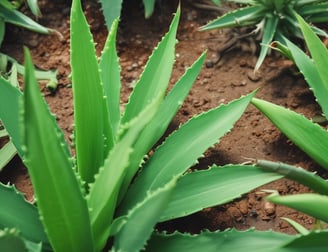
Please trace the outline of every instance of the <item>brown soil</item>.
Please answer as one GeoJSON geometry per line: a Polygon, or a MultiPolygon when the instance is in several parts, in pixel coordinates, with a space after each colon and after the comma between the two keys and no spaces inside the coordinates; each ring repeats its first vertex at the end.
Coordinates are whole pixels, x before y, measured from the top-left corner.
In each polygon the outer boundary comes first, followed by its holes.
{"type": "MultiPolygon", "coordinates": [[[[176,62],[172,78],[172,84],[182,75],[186,67],[191,65],[207,48],[207,67],[204,66],[188,97],[172,123],[170,130],[175,129],[179,124],[188,120],[191,116],[249,93],[260,87],[257,97],[288,107],[310,118],[320,111],[313,97],[302,77],[294,75],[290,62],[273,55],[266,59],[257,76],[253,76],[253,68],[257,58],[254,54],[254,44],[246,41],[231,51],[224,54],[219,63],[215,65],[210,63],[216,60],[227,39],[231,34],[231,30],[203,32],[196,30],[201,26],[216,17],[218,13],[197,9],[186,1],[182,1],[182,13],[178,33],[178,43],[176,49],[176,62]]],[[[64,37],[39,35],[7,25],[6,39],[1,51],[23,62],[22,46],[26,44],[31,50],[34,63],[39,69],[58,69],[59,85],[55,94],[46,90],[44,83],[41,83],[41,89],[68,141],[73,129],[72,125],[73,121],[72,94],[68,77],[70,73],[69,58],[69,15],[70,7],[68,1],[39,1],[43,15],[39,22],[60,32],[64,37]]],[[[303,186],[289,180],[283,179],[258,189],[227,205],[207,209],[188,217],[162,224],[158,227],[170,230],[178,229],[182,231],[197,232],[201,229],[220,230],[233,227],[243,230],[253,226],[260,230],[271,229],[287,233],[294,233],[293,229],[280,218],[287,217],[297,221],[310,229],[313,224],[313,219],[296,211],[284,207],[272,205],[265,201],[262,189],[276,189],[282,194],[293,194],[310,191],[303,186]]],[[[219,144],[207,151],[205,157],[200,160],[199,168],[205,168],[213,164],[244,163],[248,158],[280,161],[299,166],[309,170],[319,169],[309,158],[286,138],[259,112],[255,108],[250,106],[231,132],[221,140],[219,144]]],[[[156,13],[148,20],[144,19],[142,5],[136,1],[125,1],[122,19],[119,30],[117,46],[122,68],[122,105],[126,102],[132,86],[137,79],[153,48],[167,30],[173,14],[176,9],[176,1],[165,1],[162,6],[156,9],[156,13]]],[[[0,173],[1,181],[15,183],[20,191],[24,191],[28,200],[33,198],[32,188],[25,168],[21,166],[18,157],[0,173]]],[[[94,1],[87,1],[84,5],[97,45],[97,52],[100,52],[106,38],[107,33],[101,13],[94,1]]]]}

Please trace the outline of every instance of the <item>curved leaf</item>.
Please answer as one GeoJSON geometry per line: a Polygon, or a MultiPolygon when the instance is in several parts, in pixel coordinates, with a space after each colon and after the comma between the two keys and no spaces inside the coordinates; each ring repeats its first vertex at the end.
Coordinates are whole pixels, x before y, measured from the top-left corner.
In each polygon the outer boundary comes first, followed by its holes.
{"type": "Polygon", "coordinates": [[[169,204],[161,216],[160,222],[188,215],[201,210],[204,208],[222,204],[229,202],[258,187],[267,183],[274,181],[283,177],[283,176],[270,172],[263,172],[253,166],[233,165],[229,165],[221,167],[214,166],[207,170],[202,170],[185,174],[179,179],[171,200],[169,204]]]}
{"type": "Polygon", "coordinates": [[[324,168],[328,170],[328,159],[327,155],[328,151],[328,135],[327,131],[322,128],[318,125],[307,119],[303,116],[287,109],[269,102],[254,98],[252,100],[252,104],[260,110],[273,124],[293,142],[301,149],[305,152],[324,168]]]}
{"type": "Polygon", "coordinates": [[[255,93],[252,93],[248,95],[232,102],[227,105],[222,105],[216,108],[193,118],[168,137],[164,143],[157,149],[154,154],[147,162],[134,183],[127,192],[120,209],[120,214],[125,213],[137,203],[143,200],[149,190],[154,190],[163,186],[175,176],[181,175],[191,166],[195,163],[200,156],[204,153],[206,149],[217,142],[219,138],[228,132],[243,113],[255,93]]]}

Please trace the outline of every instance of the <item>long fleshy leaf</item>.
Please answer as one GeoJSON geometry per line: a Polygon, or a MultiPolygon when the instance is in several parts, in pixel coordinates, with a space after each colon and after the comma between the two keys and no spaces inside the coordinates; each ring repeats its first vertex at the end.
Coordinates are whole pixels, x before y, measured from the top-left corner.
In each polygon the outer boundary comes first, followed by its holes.
{"type": "Polygon", "coordinates": [[[0,78],[0,118],[11,138],[21,158],[23,156],[22,147],[20,136],[19,123],[19,99],[21,98],[22,94],[16,87],[12,86],[10,82],[9,82],[3,78],[0,78]]]}
{"type": "Polygon", "coordinates": [[[123,124],[127,122],[139,114],[147,105],[151,103],[155,96],[159,94],[164,95],[169,83],[174,62],[175,52],[176,35],[180,14],[180,9],[179,7],[172,22],[168,33],[163,38],[151,55],[142,74],[135,87],[126,106],[122,121],[123,124]]]}
{"type": "Polygon", "coordinates": [[[208,252],[227,251],[238,251],[267,252],[280,251],[278,249],[286,243],[292,241],[295,237],[288,235],[271,231],[257,231],[253,230],[243,231],[238,231],[233,229],[222,232],[213,232],[205,231],[199,234],[194,235],[177,233],[169,234],[159,234],[155,233],[151,238],[146,248],[146,251],[155,251],[159,252],[174,251],[182,251],[195,252],[204,251],[208,252]]]}
{"type": "Polygon", "coordinates": [[[174,179],[162,188],[160,188],[153,192],[149,192],[149,193],[145,200],[133,208],[128,214],[125,219],[125,223],[120,230],[114,237],[114,251],[140,251],[144,246],[146,242],[149,238],[152,232],[154,227],[158,220],[163,210],[167,205],[170,199],[176,183],[176,179],[174,179]]]}
{"type": "Polygon", "coordinates": [[[165,142],[156,150],[154,154],[147,162],[135,182],[127,192],[120,209],[120,213],[124,214],[137,203],[143,200],[148,190],[154,190],[165,185],[173,176],[182,175],[189,167],[193,165],[204,152],[208,148],[217,142],[219,138],[223,136],[232,128],[234,124],[244,112],[254,94],[254,92],[248,95],[232,102],[227,105],[222,105],[198,116],[192,119],[167,138],[165,142]]]}
{"type": "Polygon", "coordinates": [[[229,165],[221,167],[214,166],[210,169],[188,173],[179,179],[176,188],[169,204],[161,216],[160,222],[188,215],[201,210],[204,208],[226,203],[260,186],[283,177],[283,176],[270,172],[263,172],[253,166],[233,165],[229,165]]]}
{"type": "Polygon", "coordinates": [[[111,29],[107,39],[100,59],[99,66],[101,73],[101,78],[104,88],[104,93],[106,97],[107,110],[108,110],[113,139],[113,141],[115,140],[119,126],[120,120],[120,91],[121,87],[120,76],[120,67],[116,49],[116,36],[118,25],[118,20],[115,20],[111,29]]]}
{"type": "Polygon", "coordinates": [[[3,17],[5,21],[6,22],[11,23],[15,25],[23,27],[38,33],[49,34],[51,31],[51,29],[45,27],[37,23],[22,13],[16,10],[10,10],[0,5],[0,9],[1,17],[3,17]]]}
{"type": "Polygon", "coordinates": [[[269,45],[272,41],[274,37],[278,23],[279,19],[279,17],[275,15],[273,15],[265,19],[265,21],[263,35],[261,43],[261,48],[259,56],[255,66],[255,71],[259,69],[259,68],[262,64],[267,54],[269,49],[270,49],[269,45]]]}
{"type": "Polygon", "coordinates": [[[154,10],[155,2],[155,0],[143,0],[144,7],[145,11],[145,18],[149,18],[152,14],[154,10]]]}
{"type": "Polygon", "coordinates": [[[292,195],[282,196],[275,194],[273,194],[267,197],[267,200],[276,204],[279,204],[290,207],[297,210],[321,220],[328,223],[328,212],[323,210],[328,208],[328,196],[321,195],[312,193],[308,193],[304,194],[292,195]]]}
{"type": "Polygon", "coordinates": [[[92,228],[95,239],[96,249],[100,251],[105,244],[110,232],[110,226],[117,203],[117,198],[121,184],[126,173],[126,169],[129,163],[129,158],[135,141],[138,137],[140,133],[153,117],[155,114],[161,101],[161,96],[157,96],[153,103],[148,106],[140,115],[131,121],[126,127],[125,134],[121,139],[114,147],[105,161],[104,167],[100,169],[99,173],[96,177],[94,184],[91,184],[90,193],[88,197],[88,205],[90,209],[90,212],[92,228]]]}
{"type": "Polygon", "coordinates": [[[328,153],[328,135],[327,131],[322,128],[318,125],[307,119],[303,116],[287,109],[269,102],[254,98],[252,100],[252,104],[258,108],[263,114],[271,120],[276,127],[301,149],[305,152],[324,168],[328,170],[328,159],[326,154],[328,153]]]}
{"type": "Polygon", "coordinates": [[[243,8],[230,12],[229,12],[222,16],[214,20],[213,20],[204,26],[199,29],[202,30],[207,30],[221,28],[233,27],[246,24],[250,24],[249,25],[258,23],[261,19],[263,17],[262,8],[261,6],[249,6],[244,8],[243,8]]]}
{"type": "Polygon", "coordinates": [[[25,163],[28,168],[37,200],[38,207],[40,214],[51,244],[56,251],[93,251],[93,242],[87,205],[81,191],[80,185],[73,170],[73,163],[70,158],[68,151],[68,147],[64,140],[63,134],[57,126],[55,118],[50,114],[49,109],[41,96],[34,74],[34,70],[29,52],[25,49],[25,65],[26,69],[25,80],[25,88],[23,98],[23,113],[21,125],[23,133],[24,155],[25,163]]]}
{"type": "Polygon", "coordinates": [[[279,252],[309,252],[307,251],[316,252],[325,252],[327,249],[327,244],[328,234],[327,230],[322,230],[324,231],[312,232],[306,235],[301,236],[289,242],[279,249],[279,252]]]}
{"type": "Polygon", "coordinates": [[[110,0],[112,1],[104,0],[99,0],[99,1],[101,4],[102,9],[105,19],[108,31],[111,29],[113,21],[118,18],[120,17],[122,5],[122,0],[110,0]]]}
{"type": "Polygon", "coordinates": [[[25,200],[23,195],[17,191],[14,186],[7,186],[0,183],[0,196],[1,200],[6,203],[0,205],[0,228],[15,228],[19,230],[22,236],[28,239],[37,243],[41,242],[49,247],[50,247],[48,239],[44,231],[43,225],[40,220],[37,208],[33,205],[25,200]]]}
{"type": "Polygon", "coordinates": [[[314,63],[301,49],[291,42],[285,38],[285,42],[291,54],[292,58],[299,69],[304,76],[306,80],[314,94],[319,104],[320,105],[325,116],[328,118],[328,101],[326,98],[328,94],[328,89],[320,76],[319,72],[314,63]]]}
{"type": "Polygon", "coordinates": [[[306,186],[318,193],[328,195],[328,182],[319,176],[312,172],[307,171],[304,169],[290,165],[278,162],[274,162],[265,160],[257,160],[256,165],[260,168],[271,172],[275,172],[280,174],[289,179],[293,180],[306,186]]]}
{"type": "Polygon", "coordinates": [[[189,91],[197,77],[202,67],[206,54],[204,53],[185,73],[171,90],[165,98],[159,109],[157,113],[153,119],[141,134],[138,139],[134,147],[134,150],[131,154],[129,167],[121,190],[121,197],[125,192],[140,165],[140,162],[142,159],[150,149],[159,139],[164,133],[174,116],[182,104],[189,91]]]}
{"type": "Polygon", "coordinates": [[[88,26],[87,22],[82,10],[80,0],[74,0],[72,4],[71,21],[71,55],[72,77],[74,104],[75,138],[77,163],[79,173],[82,179],[88,183],[94,181],[94,176],[98,171],[99,167],[103,165],[104,157],[104,138],[112,138],[104,135],[105,130],[109,128],[109,121],[105,122],[104,116],[107,114],[102,87],[100,77],[96,55],[91,33],[88,26]],[[103,127],[107,123],[107,127],[103,127]]]}

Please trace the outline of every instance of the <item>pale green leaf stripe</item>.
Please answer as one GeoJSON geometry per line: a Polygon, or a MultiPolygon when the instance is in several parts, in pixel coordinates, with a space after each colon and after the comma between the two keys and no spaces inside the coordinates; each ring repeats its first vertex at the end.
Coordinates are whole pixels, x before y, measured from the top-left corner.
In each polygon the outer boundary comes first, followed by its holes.
{"type": "Polygon", "coordinates": [[[38,1],[36,0],[27,0],[27,2],[32,13],[36,16],[40,16],[41,14],[38,4],[38,1]]]}
{"type": "Polygon", "coordinates": [[[123,195],[126,191],[140,164],[140,162],[145,155],[150,149],[158,140],[162,136],[178,110],[181,106],[188,93],[197,77],[201,69],[206,56],[204,52],[195,62],[185,73],[173,87],[165,98],[154,118],[140,135],[134,147],[134,150],[130,158],[130,163],[124,183],[121,188],[121,192],[123,195]]]}
{"type": "Polygon", "coordinates": [[[265,19],[264,29],[263,36],[261,43],[261,50],[257,61],[255,67],[255,71],[259,69],[263,62],[267,54],[269,49],[269,45],[272,41],[274,37],[278,23],[279,19],[278,16],[274,15],[272,15],[272,16],[265,19]]]}
{"type": "Polygon", "coordinates": [[[0,80],[0,118],[11,138],[21,158],[23,156],[22,147],[20,136],[19,121],[19,100],[22,94],[18,89],[12,86],[10,82],[1,77],[0,80]]]}
{"type": "Polygon", "coordinates": [[[327,155],[328,151],[328,135],[327,131],[322,128],[318,125],[307,119],[303,116],[280,106],[271,103],[260,99],[252,98],[252,104],[256,107],[267,117],[271,120],[276,127],[283,133],[294,143],[311,157],[324,168],[328,170],[328,159],[327,155]]]}
{"type": "Polygon", "coordinates": [[[284,39],[288,48],[292,54],[293,60],[304,76],[305,79],[309,85],[311,90],[313,91],[315,98],[316,96],[317,101],[321,107],[324,114],[328,119],[328,90],[325,85],[319,74],[318,70],[311,59],[298,47],[287,39],[284,39]]]}
{"type": "Polygon", "coordinates": [[[232,165],[229,165],[221,167],[214,166],[208,170],[202,170],[190,173],[188,173],[179,179],[171,201],[161,216],[160,221],[164,221],[188,215],[201,210],[204,208],[222,204],[229,202],[245,193],[258,187],[281,178],[284,177],[281,175],[262,171],[254,166],[232,165]]]}
{"type": "Polygon", "coordinates": [[[112,1],[104,0],[99,0],[99,1],[101,4],[103,15],[104,15],[108,31],[110,30],[115,19],[119,18],[121,13],[122,4],[122,0],[110,0],[112,1]]]}
{"type": "Polygon", "coordinates": [[[25,238],[35,242],[41,242],[47,246],[45,247],[50,247],[48,239],[44,231],[43,225],[40,220],[37,208],[33,205],[25,200],[23,195],[18,192],[13,186],[7,186],[0,183],[0,196],[1,200],[6,203],[0,205],[0,229],[7,228],[17,228],[20,232],[25,238]]]}
{"type": "Polygon", "coordinates": [[[324,210],[328,209],[328,196],[321,195],[312,193],[305,194],[291,195],[283,196],[272,194],[266,198],[271,202],[289,207],[297,210],[321,220],[328,223],[328,212],[324,210]]]}
{"type": "Polygon", "coordinates": [[[175,57],[174,51],[175,53],[176,34],[180,16],[180,9],[178,8],[177,12],[170,26],[169,32],[166,34],[162,40],[154,50],[148,61],[144,70],[132,93],[126,106],[124,114],[122,118],[122,125],[136,116],[149,104],[153,101],[154,97],[160,94],[164,95],[170,79],[175,57]]]}
{"type": "Polygon", "coordinates": [[[206,30],[222,28],[233,27],[246,24],[255,24],[260,21],[260,20],[263,15],[263,12],[261,15],[262,7],[260,6],[251,6],[243,8],[229,12],[218,18],[210,22],[204,26],[199,29],[203,31],[206,30]]]}
{"type": "Polygon", "coordinates": [[[48,107],[42,98],[34,75],[34,71],[30,55],[26,48],[25,53],[25,62],[26,72],[25,76],[24,107],[21,125],[22,126],[25,163],[28,169],[36,196],[40,215],[51,244],[55,251],[93,251],[93,242],[87,205],[81,191],[80,185],[73,170],[73,164],[67,152],[67,145],[64,140],[64,136],[57,126],[55,118],[51,115],[48,107]]]}
{"type": "Polygon", "coordinates": [[[121,87],[120,76],[120,67],[116,49],[116,36],[118,25],[118,20],[115,20],[106,41],[102,54],[100,58],[99,66],[101,73],[101,78],[103,85],[107,108],[109,115],[109,119],[114,140],[115,140],[119,126],[120,120],[120,91],[121,87]]]}
{"type": "Polygon", "coordinates": [[[154,190],[164,185],[171,180],[173,176],[182,175],[189,167],[193,165],[204,152],[208,148],[217,142],[219,138],[223,136],[232,128],[234,123],[238,120],[245,110],[254,94],[254,92],[248,95],[232,102],[227,105],[222,105],[198,116],[193,118],[168,137],[164,143],[159,147],[148,161],[134,184],[130,187],[122,204],[120,213],[124,214],[133,206],[144,199],[148,190],[154,190]]]}
{"type": "Polygon", "coordinates": [[[5,20],[5,22],[11,23],[15,25],[21,26],[28,29],[38,33],[49,34],[51,31],[51,29],[45,27],[32,20],[32,19],[20,12],[16,10],[10,10],[0,5],[0,11],[1,15],[5,20]]]}
{"type": "Polygon", "coordinates": [[[152,119],[157,111],[159,105],[162,100],[162,96],[157,96],[154,100],[154,102],[146,107],[139,116],[131,120],[125,131],[125,135],[121,139],[114,147],[105,161],[104,166],[99,172],[94,183],[90,187],[90,193],[88,197],[88,205],[90,209],[91,223],[94,236],[96,240],[96,249],[99,250],[103,248],[108,238],[110,231],[110,224],[113,218],[114,211],[117,203],[117,198],[121,184],[126,173],[126,169],[129,163],[129,159],[133,144],[138,137],[140,133],[144,128],[152,119]]]}
{"type": "Polygon", "coordinates": [[[8,164],[17,153],[16,149],[12,141],[10,141],[4,145],[0,150],[0,171],[8,164]]]}
{"type": "Polygon", "coordinates": [[[300,236],[290,242],[289,242],[283,247],[279,249],[279,252],[310,252],[308,251],[315,252],[326,252],[327,250],[327,244],[328,234],[327,230],[321,230],[318,232],[312,232],[306,235],[300,236]]]}
{"type": "Polygon", "coordinates": [[[161,234],[155,233],[148,242],[146,249],[146,251],[166,252],[169,251],[180,251],[197,252],[201,251],[212,252],[224,251],[243,252],[249,251],[256,252],[268,252],[279,251],[278,248],[287,242],[293,241],[294,237],[289,235],[270,231],[258,231],[254,230],[240,231],[233,229],[222,232],[218,231],[214,232],[205,231],[199,234],[194,235],[177,233],[169,234],[161,234]]]}
{"type": "Polygon", "coordinates": [[[144,201],[134,207],[128,214],[126,218],[126,222],[115,236],[114,239],[114,251],[140,251],[143,249],[146,242],[149,238],[163,210],[168,203],[174,190],[176,183],[176,179],[174,179],[162,188],[160,188],[153,192],[149,192],[148,196],[144,200],[144,201]]]}
{"type": "Polygon", "coordinates": [[[296,231],[298,233],[304,235],[306,235],[310,233],[310,231],[303,226],[297,222],[289,218],[285,218],[283,217],[280,219],[282,219],[292,226],[296,231]]]}
{"type": "Polygon", "coordinates": [[[103,99],[103,93],[95,50],[91,34],[86,20],[82,11],[80,0],[74,0],[72,4],[71,23],[71,55],[72,77],[74,104],[75,138],[77,163],[78,169],[82,179],[87,182],[92,182],[100,166],[103,165],[104,155],[104,134],[104,115],[105,103],[103,99]]]}
{"type": "MultiPolygon", "coordinates": [[[[322,85],[323,83],[326,93],[325,91],[325,96],[327,99],[328,93],[328,77],[327,73],[328,63],[328,51],[324,44],[322,42],[314,33],[311,29],[309,25],[299,16],[297,16],[297,18],[300,24],[300,28],[301,28],[308,47],[314,61],[314,64],[322,80],[322,85]]],[[[328,111],[328,107],[327,105],[324,109],[324,111],[328,111]]],[[[327,112],[326,116],[328,117],[328,112],[327,112]]]]}

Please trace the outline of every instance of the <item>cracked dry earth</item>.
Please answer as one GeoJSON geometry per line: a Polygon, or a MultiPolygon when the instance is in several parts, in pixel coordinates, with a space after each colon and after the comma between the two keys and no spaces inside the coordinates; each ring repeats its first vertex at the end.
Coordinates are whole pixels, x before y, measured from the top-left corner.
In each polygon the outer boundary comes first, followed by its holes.
{"type": "MultiPolygon", "coordinates": [[[[321,112],[301,75],[295,75],[291,63],[276,55],[267,57],[258,74],[254,75],[253,70],[257,58],[254,52],[254,44],[250,41],[239,42],[223,55],[219,53],[225,46],[226,41],[231,37],[232,30],[217,30],[199,33],[198,28],[217,16],[218,12],[200,9],[186,1],[182,1],[182,14],[177,37],[179,42],[176,47],[176,61],[171,83],[175,83],[188,66],[192,64],[204,50],[208,50],[206,63],[185,102],[168,129],[168,133],[196,114],[237,98],[259,88],[258,97],[287,107],[310,118],[321,112]],[[214,65],[219,55],[221,60],[214,65]]],[[[38,35],[12,26],[7,27],[5,42],[1,51],[23,62],[22,47],[26,44],[31,50],[34,63],[40,69],[58,69],[59,86],[55,93],[50,93],[42,82],[40,87],[68,141],[73,129],[72,89],[68,77],[70,73],[69,58],[69,19],[70,5],[69,1],[39,1],[43,15],[38,22],[60,32],[63,37],[38,35]]],[[[260,230],[270,229],[287,233],[295,232],[281,217],[287,217],[299,222],[308,228],[313,226],[314,220],[310,217],[288,208],[274,205],[265,201],[265,194],[261,189],[273,189],[282,194],[295,194],[309,191],[309,189],[292,181],[282,179],[253,191],[226,205],[209,208],[188,217],[160,224],[158,228],[170,231],[176,230],[192,232],[198,232],[202,229],[221,230],[232,227],[243,230],[253,227],[260,230]]],[[[248,158],[280,161],[299,166],[312,171],[321,171],[316,164],[285,137],[260,113],[251,105],[232,130],[217,144],[205,153],[205,157],[200,159],[196,168],[206,168],[214,163],[218,165],[244,163],[248,158]]],[[[125,1],[118,36],[117,46],[122,68],[122,105],[126,102],[133,84],[138,78],[152,49],[168,29],[172,16],[176,9],[177,1],[170,0],[163,3],[150,19],[144,19],[142,5],[137,1],[125,1]]],[[[20,190],[24,192],[30,201],[33,197],[33,190],[26,170],[17,156],[0,174],[1,181],[15,183],[20,190]]],[[[97,45],[96,47],[99,54],[107,36],[107,31],[98,5],[93,1],[84,1],[84,9],[97,45]]]]}

